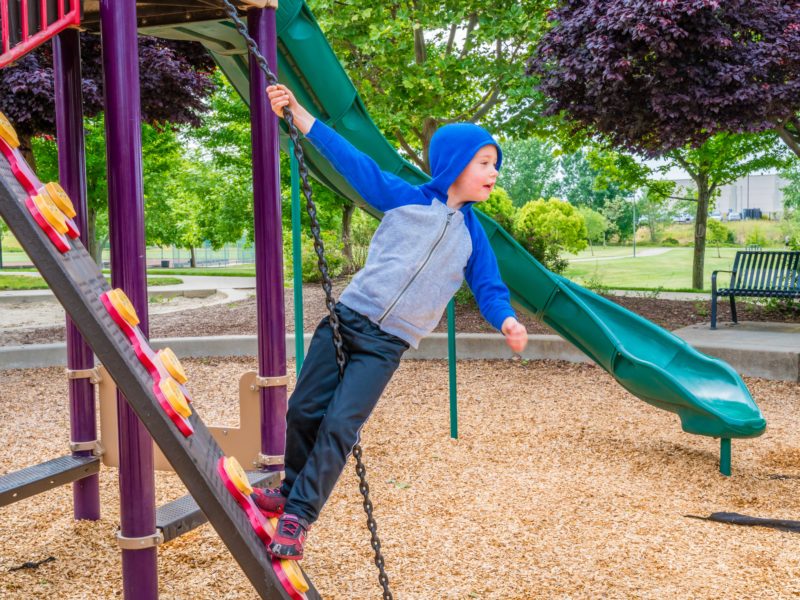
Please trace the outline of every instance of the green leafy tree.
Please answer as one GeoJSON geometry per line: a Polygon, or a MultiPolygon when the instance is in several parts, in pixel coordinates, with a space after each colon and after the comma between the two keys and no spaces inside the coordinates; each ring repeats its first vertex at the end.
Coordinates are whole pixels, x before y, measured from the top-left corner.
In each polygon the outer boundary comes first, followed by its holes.
{"type": "Polygon", "coordinates": [[[800,161],[796,161],[780,171],[780,176],[788,181],[787,185],[781,188],[783,195],[783,203],[785,211],[789,212],[795,210],[800,209],[800,161]]]}
{"type": "Polygon", "coordinates": [[[604,215],[586,206],[582,206],[578,208],[579,214],[583,217],[587,232],[586,238],[589,243],[591,253],[593,256],[593,243],[601,243],[605,241],[605,235],[611,225],[604,215]]]}
{"type": "MultiPolygon", "coordinates": [[[[108,219],[107,215],[108,197],[104,119],[102,115],[84,118],[86,157],[87,194],[88,252],[100,264],[103,249],[108,239],[108,219]]],[[[142,124],[142,143],[145,203],[153,207],[154,203],[152,199],[161,197],[163,184],[180,171],[180,146],[175,131],[169,128],[156,128],[150,125],[142,124]]],[[[58,160],[56,143],[51,137],[36,137],[32,139],[39,177],[44,181],[58,181],[58,160]]]]}
{"type": "Polygon", "coordinates": [[[723,244],[732,242],[734,238],[733,232],[725,225],[722,222],[711,219],[708,223],[707,228],[707,242],[717,247],[717,257],[721,258],[720,247],[723,244]]]}
{"type": "Polygon", "coordinates": [[[533,199],[555,196],[559,191],[559,162],[555,148],[551,143],[534,138],[503,142],[503,164],[497,181],[508,193],[515,206],[521,206],[533,199]]]}
{"type": "Polygon", "coordinates": [[[651,242],[656,242],[660,231],[669,215],[669,205],[667,201],[668,197],[671,196],[674,188],[674,182],[662,182],[666,185],[650,185],[644,188],[644,192],[638,201],[636,206],[637,212],[637,228],[643,223],[648,229],[651,242]]]}
{"type": "MultiPolygon", "coordinates": [[[[249,109],[236,90],[221,73],[217,72],[214,77],[216,92],[211,96],[209,112],[204,116],[201,126],[185,133],[198,149],[192,160],[205,163],[216,178],[213,189],[218,191],[214,202],[207,208],[213,214],[214,232],[212,244],[227,241],[235,241],[244,236],[253,241],[253,205],[251,122],[249,109]]],[[[349,206],[352,219],[352,206],[321,185],[312,180],[311,184],[322,230],[331,232],[342,227],[344,210],[349,206]]],[[[291,193],[289,157],[283,152],[280,161],[283,228],[287,231],[291,229],[291,193]]],[[[310,225],[305,210],[301,210],[301,222],[305,232],[310,225]]],[[[349,237],[349,233],[340,237],[349,237]]]]}
{"type": "Polygon", "coordinates": [[[785,168],[793,160],[774,134],[728,134],[722,133],[710,138],[697,148],[686,147],[671,151],[666,155],[688,172],[696,187],[697,200],[695,216],[694,249],[692,277],[692,287],[696,289],[704,289],[704,265],[708,214],[712,199],[717,195],[721,187],[755,171],[774,168],[785,168]]]}
{"type": "Polygon", "coordinates": [[[489,197],[486,201],[476,204],[475,207],[489,216],[493,219],[505,229],[510,232],[512,231],[516,210],[508,193],[501,187],[497,186],[491,193],[489,197]]]}
{"type": "Polygon", "coordinates": [[[538,124],[537,95],[531,93],[521,59],[532,51],[545,25],[545,14],[552,3],[548,0],[508,0],[479,4],[462,0],[449,0],[443,3],[424,2],[388,3],[375,0],[314,0],[312,7],[334,50],[351,77],[380,129],[396,139],[410,160],[428,173],[428,148],[431,137],[439,126],[456,121],[480,122],[493,131],[518,139],[527,138],[538,124]]]}
{"type": "Polygon", "coordinates": [[[583,218],[573,205],[555,198],[547,200],[541,199],[529,202],[517,211],[514,229],[515,238],[541,263],[551,270],[558,273],[563,272],[568,262],[559,256],[563,251],[578,252],[587,246],[587,229],[583,218]]]}
{"type": "MultiPolygon", "coordinates": [[[[732,134],[722,133],[711,137],[696,149],[688,146],[666,152],[664,164],[656,168],[649,166],[635,156],[601,146],[604,150],[591,152],[589,157],[603,181],[615,182],[624,190],[633,190],[643,187],[650,187],[666,199],[693,206],[695,214],[694,249],[692,273],[692,286],[696,289],[702,289],[704,284],[704,265],[708,211],[721,187],[753,172],[768,169],[782,169],[793,163],[795,159],[779,141],[775,135],[770,133],[752,134],[732,134]],[[685,170],[695,185],[682,196],[674,195],[674,184],[658,180],[659,173],[663,174],[675,166],[685,170]]],[[[617,226],[621,237],[627,239],[629,226],[622,223],[617,226]]],[[[610,220],[614,220],[608,210],[603,210],[610,220]]],[[[598,145],[606,142],[598,141],[598,145]]]]}
{"type": "Polygon", "coordinates": [[[800,250],[800,211],[794,210],[787,213],[781,223],[781,232],[784,238],[784,242],[787,247],[792,250],[800,250]]]}
{"type": "Polygon", "coordinates": [[[616,197],[607,201],[600,210],[601,214],[608,220],[609,224],[608,233],[616,236],[619,243],[623,243],[631,238],[633,234],[633,203],[626,198],[620,197],[616,197]]]}
{"type": "Polygon", "coordinates": [[[600,210],[610,200],[619,196],[629,196],[632,191],[623,188],[617,178],[604,175],[602,170],[610,168],[610,161],[603,162],[597,161],[595,165],[590,158],[590,151],[581,149],[573,153],[562,156],[561,165],[563,176],[558,192],[559,196],[576,206],[587,206],[595,210],[600,210]]]}

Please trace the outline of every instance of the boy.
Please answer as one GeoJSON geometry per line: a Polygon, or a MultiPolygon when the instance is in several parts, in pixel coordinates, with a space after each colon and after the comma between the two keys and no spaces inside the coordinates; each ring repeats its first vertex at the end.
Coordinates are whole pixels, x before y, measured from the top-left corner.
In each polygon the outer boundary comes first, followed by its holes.
{"type": "Polygon", "coordinates": [[[517,353],[528,343],[525,327],[517,321],[486,236],[471,210],[472,203],[486,200],[493,189],[502,158],[501,150],[489,133],[472,123],[452,124],[439,129],[431,140],[429,155],[433,180],[416,188],[393,174],[381,171],[376,163],[323,123],[311,116],[284,85],[267,87],[273,111],[281,118],[286,105],[291,109],[297,127],[367,202],[386,213],[370,244],[367,262],[345,289],[336,308],[348,363],[340,382],[328,316],[322,320],[316,330],[288,407],[284,481],[279,489],[254,491],[256,504],[269,516],[281,515],[268,551],[277,558],[301,560],[308,527],[316,520],[341,473],[363,426],[396,368],[404,351],[417,345],[438,323],[447,304],[466,278],[485,318],[505,334],[508,345],[517,353]]]}

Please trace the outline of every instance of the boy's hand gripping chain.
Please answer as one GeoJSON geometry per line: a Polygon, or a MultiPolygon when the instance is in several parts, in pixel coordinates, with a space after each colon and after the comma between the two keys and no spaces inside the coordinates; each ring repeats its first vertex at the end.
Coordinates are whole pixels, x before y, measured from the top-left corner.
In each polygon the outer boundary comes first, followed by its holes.
{"type": "MultiPolygon", "coordinates": [[[[310,218],[315,251],[318,257],[318,266],[323,280],[322,284],[326,297],[326,304],[329,312],[340,379],[343,375],[346,361],[332,290],[332,284],[324,251],[316,209],[308,179],[308,172],[305,164],[303,149],[299,142],[299,134],[293,119],[293,115],[288,107],[284,107],[284,117],[298,163],[302,191],[306,201],[306,211],[310,218]]],[[[369,497],[369,488],[366,478],[366,469],[362,461],[362,450],[359,443],[353,447],[353,455],[356,461],[356,471],[360,481],[359,488],[364,498],[363,504],[367,517],[367,524],[371,534],[371,544],[375,554],[374,561],[379,571],[379,581],[383,589],[383,600],[393,600],[381,550],[381,545],[377,532],[377,524],[372,514],[373,506],[369,497]]],[[[278,85],[278,78],[271,71],[265,58],[261,53],[257,44],[248,33],[247,28],[238,15],[237,10],[229,0],[223,0],[228,15],[234,23],[236,28],[245,40],[250,52],[266,76],[269,85],[278,85]]]]}

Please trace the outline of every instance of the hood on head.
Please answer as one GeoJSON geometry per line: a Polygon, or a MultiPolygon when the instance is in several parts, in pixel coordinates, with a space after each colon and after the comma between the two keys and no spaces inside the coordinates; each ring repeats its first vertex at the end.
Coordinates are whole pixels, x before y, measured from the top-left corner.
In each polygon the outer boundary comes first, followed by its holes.
{"type": "Polygon", "coordinates": [[[502,153],[501,148],[488,131],[479,126],[472,123],[456,123],[446,125],[438,129],[432,137],[429,148],[429,159],[432,180],[423,186],[445,201],[450,187],[480,149],[487,145],[494,145],[498,155],[496,167],[499,171],[502,161],[502,153]]]}

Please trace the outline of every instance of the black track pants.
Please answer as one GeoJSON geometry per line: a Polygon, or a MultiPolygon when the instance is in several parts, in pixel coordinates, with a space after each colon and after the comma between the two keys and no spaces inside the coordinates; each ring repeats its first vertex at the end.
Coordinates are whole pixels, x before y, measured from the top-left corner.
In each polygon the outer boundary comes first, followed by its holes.
{"type": "Polygon", "coordinates": [[[294,391],[288,402],[284,481],[281,489],[288,498],[285,512],[301,516],[313,524],[330,495],[359,436],[360,430],[376,405],[385,387],[398,366],[402,355],[409,346],[405,341],[381,330],[364,316],[339,303],[335,306],[348,362],[340,382],[329,317],[325,317],[316,329],[294,391]]]}

